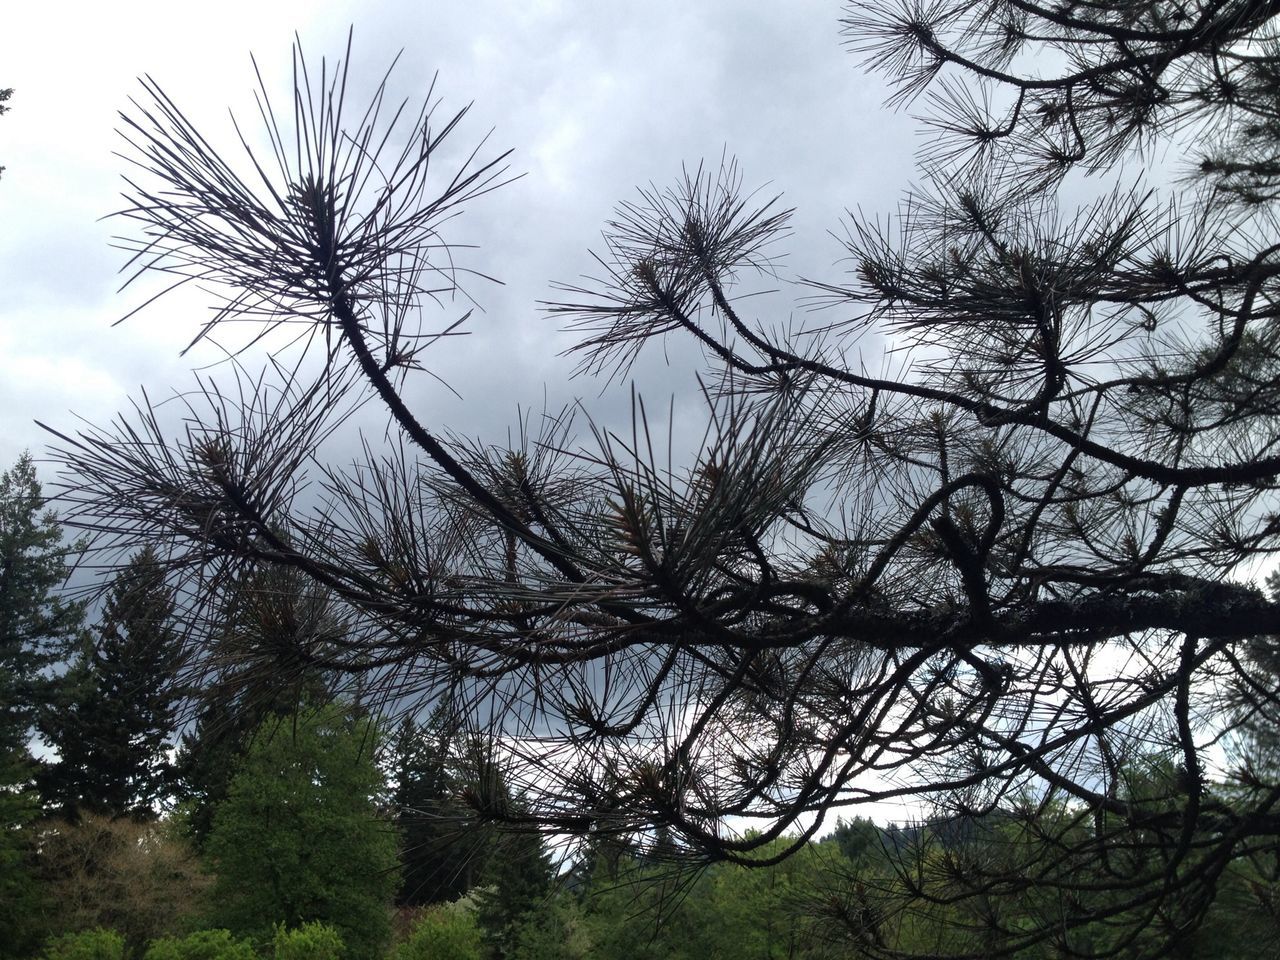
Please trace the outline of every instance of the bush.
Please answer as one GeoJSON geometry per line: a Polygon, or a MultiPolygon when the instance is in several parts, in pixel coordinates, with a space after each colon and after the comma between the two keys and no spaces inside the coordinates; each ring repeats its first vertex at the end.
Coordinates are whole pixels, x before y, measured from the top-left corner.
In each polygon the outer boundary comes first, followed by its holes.
{"type": "Polygon", "coordinates": [[[471,911],[455,907],[433,907],[423,912],[407,937],[392,949],[389,960],[481,960],[483,954],[481,934],[471,911]]]}
{"type": "Polygon", "coordinates": [[[170,937],[153,941],[144,955],[143,960],[259,960],[249,941],[235,939],[229,931],[224,929],[198,931],[182,938],[170,937]]]}
{"type": "Polygon", "coordinates": [[[138,955],[145,945],[162,937],[182,935],[198,927],[197,920],[210,880],[173,822],[144,823],[84,813],[76,824],[49,820],[40,825],[40,850],[34,877],[51,903],[57,905],[55,932],[99,929],[117,930],[124,938],[128,955],[138,955]]]}
{"type": "Polygon", "coordinates": [[[282,925],[277,927],[273,939],[273,960],[341,960],[346,951],[341,935],[334,927],[318,922],[310,922],[289,930],[282,925]]]}
{"type": "Polygon", "coordinates": [[[65,934],[51,939],[47,942],[43,956],[47,960],[124,960],[125,952],[125,939],[119,932],[108,929],[99,928],[91,930],[65,934]]]}

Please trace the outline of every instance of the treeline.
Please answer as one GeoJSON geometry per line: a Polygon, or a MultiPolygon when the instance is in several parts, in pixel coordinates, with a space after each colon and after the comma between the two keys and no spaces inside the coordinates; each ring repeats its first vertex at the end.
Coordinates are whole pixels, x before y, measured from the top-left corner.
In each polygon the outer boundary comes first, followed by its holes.
{"type": "Polygon", "coordinates": [[[391,942],[395,917],[475,891],[475,917],[492,943],[502,943],[514,918],[549,897],[554,870],[541,838],[498,835],[476,814],[477,803],[515,804],[497,763],[476,739],[412,719],[384,732],[356,691],[341,691],[321,661],[291,663],[261,655],[274,647],[296,651],[300,635],[316,650],[347,627],[322,592],[289,573],[247,571],[206,613],[220,624],[216,646],[197,663],[188,660],[185,628],[161,558],[152,550],[139,551],[115,576],[91,624],[85,604],[68,599],[63,589],[81,545],[66,540],[54,514],[45,510],[33,463],[27,455],[0,476],[0,896],[0,957],[126,955],[165,958],[241,949],[294,954],[338,941],[351,959],[382,957],[391,942]]]}
{"type": "MultiPolygon", "coordinates": [[[[508,820],[523,801],[490,744],[435,717],[411,718],[388,730],[356,689],[339,689],[322,653],[347,627],[321,591],[287,572],[246,572],[204,614],[219,624],[216,643],[193,663],[161,556],[144,549],[115,576],[96,617],[61,593],[76,550],[44,507],[31,461],[25,457],[0,478],[0,957],[15,960],[446,960],[645,960],[662,957],[826,958],[903,953],[1038,958],[1098,954],[1143,957],[1172,939],[1187,957],[1267,958],[1280,936],[1280,865],[1272,854],[1213,863],[1215,897],[1203,902],[1158,901],[1135,925],[1131,904],[1115,908],[1125,876],[1146,876],[1161,853],[1162,814],[1186,799],[1168,793],[1171,758],[1128,758],[1123,799],[1149,806],[1150,838],[1111,830],[1105,816],[1035,797],[902,829],[855,818],[775,865],[695,867],[669,834],[591,837],[572,848],[538,833],[493,828],[495,808],[508,820]],[[1087,850],[1092,836],[1103,856],[1061,855],[1062,849],[1087,850]],[[289,660],[300,648],[318,652],[307,661],[289,660]]],[[[1278,763],[1275,730],[1259,728],[1249,734],[1252,767],[1278,763]]],[[[1248,783],[1211,786],[1224,802],[1248,783]]]]}

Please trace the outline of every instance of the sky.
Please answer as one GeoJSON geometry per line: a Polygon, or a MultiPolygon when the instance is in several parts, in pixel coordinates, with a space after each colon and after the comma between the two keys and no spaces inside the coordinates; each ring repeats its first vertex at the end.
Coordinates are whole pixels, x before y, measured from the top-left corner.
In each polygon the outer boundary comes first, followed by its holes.
{"type": "MultiPolygon", "coordinates": [[[[316,3],[229,1],[215,6],[149,2],[21,4],[8,9],[0,42],[0,87],[15,88],[0,125],[0,348],[0,464],[9,464],[26,448],[39,458],[48,438],[33,421],[72,431],[80,418],[100,424],[145,392],[154,400],[192,385],[191,369],[219,358],[211,348],[179,356],[198,328],[208,303],[197,295],[170,298],[114,327],[143,297],[141,291],[118,292],[125,257],[110,240],[130,225],[106,216],[119,208],[123,172],[118,115],[140,91],[137,77],[149,74],[223,151],[233,150],[226,110],[253,119],[251,51],[277,97],[288,97],[290,48],[296,31],[309,58],[340,57],[354,28],[353,75],[373,79],[403,50],[390,84],[393,94],[417,100],[435,80],[446,109],[473,105],[457,142],[511,150],[517,181],[476,203],[446,232],[449,241],[479,245],[466,262],[503,283],[474,282],[467,289],[481,307],[460,337],[429,353],[428,365],[458,396],[423,375],[407,388],[412,407],[428,425],[501,442],[520,408],[555,409],[578,397],[605,425],[618,425],[629,407],[629,386],[569,378],[575,362],[559,355],[574,341],[537,303],[555,296],[550,284],[590,273],[602,226],[618,202],[634,198],[638,186],[674,184],[684,166],[736,155],[746,184],[795,207],[794,234],[783,247],[781,293],[758,304],[774,322],[804,308],[791,277],[838,277],[842,250],[833,236],[847,207],[889,211],[910,180],[916,128],[910,118],[883,110],[885,91],[840,45],[838,1],[794,0],[785,4],[731,0],[651,0],[640,5],[589,1],[316,3]]],[[[657,410],[673,398],[678,409],[700,419],[694,373],[698,357],[685,342],[649,348],[631,378],[657,410]]],[[[442,319],[457,318],[467,305],[446,303],[442,319]]]]}

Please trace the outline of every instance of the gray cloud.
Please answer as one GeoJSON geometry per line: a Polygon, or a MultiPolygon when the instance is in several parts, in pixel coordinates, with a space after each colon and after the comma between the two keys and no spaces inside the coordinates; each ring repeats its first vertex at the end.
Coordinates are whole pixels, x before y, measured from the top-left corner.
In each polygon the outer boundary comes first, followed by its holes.
{"type": "MultiPolygon", "coordinates": [[[[88,21],[28,11],[16,34],[60,45],[70,60],[33,55],[5,58],[4,84],[17,87],[13,112],[0,122],[6,177],[0,184],[0,349],[0,461],[44,442],[32,419],[73,427],[69,410],[101,422],[144,384],[153,396],[191,383],[177,354],[197,328],[206,307],[197,295],[175,299],[111,330],[109,325],[137,302],[138,295],[114,295],[121,257],[105,245],[112,228],[95,220],[115,207],[123,161],[112,156],[114,113],[135,89],[129,75],[150,72],[201,125],[221,130],[228,151],[226,105],[251,118],[249,49],[283,100],[287,92],[291,29],[297,27],[311,59],[342,54],[348,23],[354,23],[357,83],[372,84],[395,51],[404,49],[391,89],[410,98],[426,90],[437,70],[445,108],[475,103],[456,145],[468,148],[489,132],[492,149],[514,148],[513,169],[524,178],[481,201],[448,228],[448,239],[481,247],[461,254],[472,267],[503,280],[503,287],[477,280],[467,286],[480,305],[466,336],[440,345],[427,358],[433,370],[462,395],[460,400],[427,376],[412,382],[407,393],[426,422],[501,441],[518,405],[556,408],[578,395],[606,423],[619,424],[630,407],[625,388],[600,397],[601,384],[568,378],[574,361],[557,355],[573,342],[537,306],[555,280],[572,282],[594,266],[588,254],[615,203],[634,197],[636,185],[674,183],[684,164],[717,163],[724,150],[740,159],[745,185],[780,193],[797,212],[783,265],[784,275],[833,276],[840,247],[829,235],[845,207],[888,208],[905,182],[913,147],[910,120],[882,110],[883,88],[863,76],[838,44],[836,3],[745,4],[721,0],[706,3],[332,4],[292,22],[301,9],[233,7],[226,16],[249,29],[162,17],[120,19],[93,12],[88,21]]],[[[693,423],[695,353],[682,342],[671,356],[651,346],[631,375],[657,410],[675,393],[681,417],[693,423]]],[[[782,294],[756,303],[768,320],[786,321],[797,291],[784,287],[782,294]]],[[[469,306],[460,299],[441,308],[441,325],[469,306]]],[[[196,363],[217,356],[197,350],[196,363]]]]}

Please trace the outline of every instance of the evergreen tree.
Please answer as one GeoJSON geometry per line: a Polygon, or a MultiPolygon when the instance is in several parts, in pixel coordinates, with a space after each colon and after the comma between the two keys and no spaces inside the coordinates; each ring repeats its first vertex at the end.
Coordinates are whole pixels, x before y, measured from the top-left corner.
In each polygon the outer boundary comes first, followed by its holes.
{"type": "Polygon", "coordinates": [[[216,924],[267,943],[276,924],[295,926],[314,920],[335,925],[354,960],[377,957],[389,938],[392,900],[398,884],[394,828],[380,816],[375,802],[387,785],[373,760],[378,734],[371,722],[354,718],[352,709],[337,704],[305,709],[291,718],[270,718],[256,731],[222,802],[216,809],[207,848],[217,877],[212,897],[216,924]]]}
{"type": "MultiPolygon", "coordinates": [[[[507,830],[498,834],[483,879],[483,888],[478,898],[479,906],[477,918],[499,958],[512,957],[521,932],[532,915],[547,906],[552,894],[553,866],[541,834],[534,830],[518,831],[507,830]]],[[[517,798],[512,801],[513,809],[518,809],[523,803],[517,798]]]]}
{"type": "Polygon", "coordinates": [[[68,650],[78,634],[83,615],[82,605],[64,600],[58,593],[68,574],[68,553],[55,514],[42,511],[43,501],[31,457],[25,453],[12,468],[0,475],[0,759],[5,770],[17,771],[27,756],[27,743],[39,704],[49,695],[50,684],[45,671],[68,650]]]}
{"type": "Polygon", "coordinates": [[[74,820],[82,809],[111,816],[130,814],[144,819],[154,815],[156,804],[172,794],[173,771],[167,755],[176,733],[179,698],[178,672],[184,655],[174,618],[174,596],[166,581],[164,568],[153,548],[140,550],[113,581],[98,627],[85,642],[59,685],[59,692],[39,723],[44,739],[58,751],[59,760],[41,777],[45,798],[74,820]]]}
{"type": "Polygon", "coordinates": [[[37,766],[29,751],[31,728],[38,707],[49,694],[48,669],[77,634],[83,614],[80,605],[62,600],[57,591],[68,575],[67,551],[54,513],[42,511],[43,501],[30,456],[24,454],[11,469],[0,474],[0,957],[22,955],[34,930],[31,921],[39,895],[31,879],[32,836],[26,828],[40,812],[33,787],[37,766]]]}
{"type": "Polygon", "coordinates": [[[422,725],[410,716],[404,720],[393,741],[385,763],[393,788],[391,794],[401,838],[402,884],[396,901],[401,905],[415,906],[457,899],[471,887],[477,868],[483,866],[488,835],[465,825],[463,811],[456,801],[460,779],[450,763],[447,738],[435,724],[422,725]]]}

